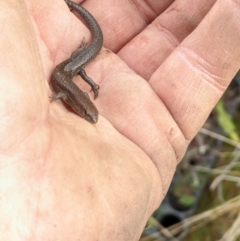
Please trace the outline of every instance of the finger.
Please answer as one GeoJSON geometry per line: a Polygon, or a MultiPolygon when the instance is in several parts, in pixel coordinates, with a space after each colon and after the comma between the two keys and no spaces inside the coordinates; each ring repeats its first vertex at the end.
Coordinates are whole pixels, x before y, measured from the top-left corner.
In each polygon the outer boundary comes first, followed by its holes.
{"type": "Polygon", "coordinates": [[[128,42],[140,32],[161,13],[173,2],[173,0],[159,1],[149,0],[147,1],[143,0],[139,1],[117,0],[114,1],[110,0],[102,0],[100,5],[99,0],[94,0],[92,1],[86,1],[85,7],[90,10],[93,15],[98,19],[104,34],[104,46],[114,52],[118,52],[120,48],[128,42]]]}
{"type": "MultiPolygon", "coordinates": [[[[96,101],[100,114],[106,118],[120,133],[128,138],[143,150],[151,158],[160,174],[163,185],[163,196],[166,191],[173,175],[177,161],[176,160],[176,154],[168,140],[171,128],[177,129],[177,125],[174,121],[164,105],[146,81],[136,74],[122,61],[115,54],[104,52],[101,54],[102,60],[101,64],[102,74],[101,79],[104,82],[100,84],[100,90],[99,97],[96,101]]],[[[179,143],[178,151],[184,152],[186,144],[185,143],[179,143]]],[[[97,70],[96,65],[93,67],[97,70]]]]}
{"type": "MultiPolygon", "coordinates": [[[[161,1],[140,1],[138,6],[133,4],[133,3],[126,0],[115,0],[114,2],[110,0],[103,0],[100,2],[95,0],[93,1],[84,1],[82,4],[94,17],[99,23],[102,29],[104,36],[104,46],[114,51],[118,51],[123,45],[131,39],[151,22],[154,18],[168,7],[173,0],[161,1]]],[[[68,54],[78,47],[84,36],[86,37],[87,41],[90,41],[91,36],[88,30],[79,19],[79,16],[75,17],[74,14],[69,11],[64,1],[60,0],[46,1],[30,0],[26,2],[32,16],[32,20],[36,23],[37,32],[41,33],[42,39],[50,51],[51,56],[55,56],[57,51],[59,58],[64,59],[63,53],[68,54]],[[64,50],[61,51],[64,45],[64,50]]],[[[75,1],[76,3],[81,4],[82,1],[75,1]]]]}
{"type": "Polygon", "coordinates": [[[229,1],[219,0],[203,20],[192,34],[190,34],[153,75],[149,82],[155,91],[169,110],[187,140],[191,140],[203,124],[210,112],[225,90],[233,77],[239,69],[240,55],[239,41],[240,37],[240,30],[239,26],[240,14],[240,1],[229,1]]]}
{"type": "Polygon", "coordinates": [[[149,79],[154,72],[178,45],[194,30],[214,4],[215,0],[211,0],[195,1],[194,4],[189,4],[189,1],[183,0],[178,0],[173,2],[171,6],[157,18],[130,42],[119,52],[120,57],[136,72],[146,79],[149,79]]]}

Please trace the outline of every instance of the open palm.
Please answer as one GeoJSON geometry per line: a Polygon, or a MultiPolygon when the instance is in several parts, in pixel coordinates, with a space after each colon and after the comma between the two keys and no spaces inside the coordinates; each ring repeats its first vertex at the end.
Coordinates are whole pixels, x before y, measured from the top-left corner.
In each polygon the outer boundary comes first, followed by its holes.
{"type": "MultiPolygon", "coordinates": [[[[149,216],[159,205],[166,192],[177,164],[181,159],[188,144],[200,128],[238,69],[240,58],[239,39],[240,35],[239,20],[239,1],[219,1],[207,0],[195,1],[193,6],[184,0],[146,1],[102,0],[85,1],[84,6],[95,16],[103,30],[104,38],[104,47],[95,60],[86,67],[87,74],[100,86],[99,97],[94,102],[98,108],[100,115],[98,123],[94,125],[87,122],[70,110],[60,101],[50,103],[51,88],[49,86],[52,71],[57,64],[69,57],[74,50],[78,48],[83,38],[89,41],[91,37],[87,28],[68,8],[63,0],[9,0],[0,2],[1,10],[1,61],[0,142],[1,170],[0,174],[1,212],[1,240],[81,240],[88,241],[125,240],[138,240],[145,223],[149,216]]],[[[89,91],[89,87],[76,77],[75,82],[82,90],[89,91]]]]}

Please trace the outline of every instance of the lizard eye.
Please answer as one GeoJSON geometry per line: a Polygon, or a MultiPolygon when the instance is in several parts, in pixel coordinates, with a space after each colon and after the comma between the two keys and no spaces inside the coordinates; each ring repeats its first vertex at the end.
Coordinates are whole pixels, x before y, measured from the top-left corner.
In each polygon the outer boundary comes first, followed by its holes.
{"type": "Polygon", "coordinates": [[[91,111],[90,112],[86,111],[85,112],[85,119],[92,123],[97,123],[98,119],[98,115],[97,115],[91,111]]]}

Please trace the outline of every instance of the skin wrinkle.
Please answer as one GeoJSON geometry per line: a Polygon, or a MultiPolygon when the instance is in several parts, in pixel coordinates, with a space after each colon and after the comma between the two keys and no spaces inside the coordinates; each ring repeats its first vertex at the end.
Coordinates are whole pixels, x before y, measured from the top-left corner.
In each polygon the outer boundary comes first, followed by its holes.
{"type": "Polygon", "coordinates": [[[198,72],[200,73],[200,74],[203,78],[203,80],[209,80],[208,83],[219,91],[223,92],[225,90],[226,86],[227,85],[222,85],[220,84],[221,82],[224,83],[226,79],[225,78],[220,76],[220,75],[213,74],[213,72],[216,72],[217,66],[214,66],[201,56],[196,54],[197,53],[193,51],[185,46],[181,45],[180,47],[179,45],[179,51],[182,55],[184,59],[185,59],[187,64],[193,68],[198,72]],[[212,74],[210,70],[207,69],[213,69],[212,74]],[[194,63],[197,62],[197,64],[194,63]]]}
{"type": "MultiPolygon", "coordinates": [[[[174,127],[171,127],[167,133],[166,138],[169,144],[173,151],[176,158],[177,164],[179,163],[184,154],[185,153],[178,154],[177,150],[174,147],[173,140],[176,140],[174,139],[179,138],[175,136],[177,135],[172,136],[174,127]]],[[[183,137],[185,141],[189,143],[192,140],[187,139],[187,138],[184,134],[180,128],[180,127],[176,121],[175,120],[171,112],[169,111],[170,116],[171,114],[172,120],[176,123],[177,131],[178,135],[177,136],[179,136],[179,132],[180,133],[182,137],[183,137]]],[[[157,167],[157,163],[153,161],[153,162],[156,167],[158,171],[160,169],[157,167]]],[[[163,183],[162,176],[161,174],[160,176],[162,184],[163,183]]],[[[165,106],[167,108],[163,100],[161,100],[165,106]]],[[[157,126],[157,123],[154,119],[154,121],[157,126]]],[[[159,95],[156,93],[155,91],[156,95],[159,95]]],[[[152,157],[150,156],[149,156],[150,158],[152,157]]],[[[170,125],[172,126],[172,124],[170,125]]]]}
{"type": "MultiPolygon", "coordinates": [[[[180,123],[177,123],[177,122],[174,117],[170,110],[169,109],[169,114],[170,114],[174,123],[176,123],[177,133],[177,137],[176,135],[172,136],[173,130],[174,127],[170,127],[170,129],[167,134],[166,137],[167,141],[169,144],[175,155],[177,164],[180,162],[185,153],[185,151],[183,151],[180,153],[177,151],[173,142],[176,138],[178,139],[181,135],[181,139],[184,138],[184,142],[186,143],[190,143],[191,139],[187,138],[184,134],[180,127],[180,123]]],[[[163,103],[167,110],[167,108],[166,104],[163,99],[161,99],[157,92],[154,91],[154,87],[153,90],[158,97],[160,98],[162,103],[163,103]]],[[[159,171],[159,169],[157,163],[158,162],[153,161],[153,162],[157,169],[159,171]]],[[[160,175],[161,183],[164,183],[162,179],[162,176],[160,172],[159,173],[160,175]]],[[[154,121],[157,126],[157,123],[154,119],[154,121]]],[[[167,193],[164,192],[162,193],[165,193],[164,195],[167,193]]],[[[152,159],[150,155],[149,157],[152,159]]]]}
{"type": "Polygon", "coordinates": [[[179,46],[180,42],[181,43],[172,32],[159,22],[158,21],[154,21],[152,24],[158,31],[159,32],[160,32],[164,33],[167,38],[165,39],[168,39],[168,43],[170,43],[173,48],[171,49],[174,49],[179,46]]]}
{"type": "MultiPolygon", "coordinates": [[[[182,150],[180,154],[174,143],[174,140],[181,138],[181,140],[184,139],[184,143],[186,144],[186,148],[185,149],[187,148],[187,146],[190,142],[192,139],[187,138],[181,128],[181,126],[174,117],[174,116],[169,108],[169,113],[171,116],[174,123],[176,123],[176,126],[178,130],[177,132],[177,136],[172,137],[172,134],[167,134],[166,137],[167,141],[173,152],[177,163],[175,164],[178,164],[181,160],[184,155],[186,150],[182,150]],[[189,143],[187,144],[185,143],[189,143]]],[[[153,162],[157,169],[159,171],[158,163],[153,160],[153,162]]],[[[164,183],[162,179],[163,178],[163,174],[162,176],[160,171],[159,173],[160,175],[161,183],[164,183]]],[[[168,190],[168,186],[165,191],[164,187],[163,190],[163,196],[166,195],[166,190],[168,190]]],[[[173,132],[173,127],[171,127],[169,132],[167,133],[173,132]]],[[[161,99],[161,100],[166,107],[167,108],[166,103],[165,105],[164,100],[161,99]]],[[[158,95],[158,94],[156,91],[155,93],[158,95]]],[[[150,158],[152,157],[150,156],[149,156],[150,158]]]]}
{"type": "Polygon", "coordinates": [[[157,13],[153,10],[149,4],[144,1],[145,2],[141,2],[138,0],[128,0],[130,4],[132,4],[137,11],[139,16],[140,17],[143,19],[146,24],[147,25],[153,21],[152,18],[155,19],[157,17],[157,13]],[[150,10],[151,10],[151,12],[147,11],[150,10]]]}
{"type": "MultiPolygon", "coordinates": [[[[169,142],[173,148],[172,148],[176,158],[177,163],[175,164],[178,164],[181,160],[185,153],[185,151],[182,151],[182,153],[178,153],[178,152],[174,146],[173,140],[169,140],[169,142]]],[[[181,134],[185,141],[185,143],[191,143],[189,142],[192,140],[188,139],[187,138],[181,130],[182,129],[178,128],[181,134]]],[[[177,139],[179,138],[175,137],[174,140],[177,138],[177,139]]],[[[180,136],[179,134],[178,136],[180,136]]]]}

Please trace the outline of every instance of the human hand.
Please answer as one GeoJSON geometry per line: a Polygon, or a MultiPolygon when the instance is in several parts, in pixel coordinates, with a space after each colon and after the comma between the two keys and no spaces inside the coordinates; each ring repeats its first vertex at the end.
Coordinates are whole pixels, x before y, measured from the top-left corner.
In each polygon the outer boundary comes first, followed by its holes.
{"type": "MultiPolygon", "coordinates": [[[[70,56],[71,52],[77,48],[83,37],[90,38],[89,32],[61,0],[49,1],[26,0],[27,12],[22,1],[11,0],[0,2],[2,11],[1,58],[1,141],[1,213],[2,217],[1,232],[4,236],[3,240],[116,240],[138,240],[145,223],[151,213],[159,204],[167,190],[177,163],[183,155],[187,145],[199,129],[237,70],[240,56],[238,46],[239,34],[237,2],[231,5],[221,0],[212,8],[213,1],[200,1],[193,6],[184,5],[188,2],[177,1],[165,12],[160,14],[171,2],[153,1],[149,9],[154,9],[155,13],[147,8],[142,7],[137,11],[129,2],[115,1],[86,1],[84,6],[95,16],[103,30],[105,41],[105,46],[118,54],[118,56],[106,50],[102,51],[95,61],[87,66],[86,71],[100,86],[99,96],[95,103],[102,117],[96,125],[90,124],[69,110],[59,101],[50,104],[49,97],[51,93],[48,83],[53,69],[57,64],[70,56]],[[148,27],[145,20],[151,21],[157,19],[148,27]]],[[[83,88],[81,79],[76,79],[76,83],[83,88]]]]}

